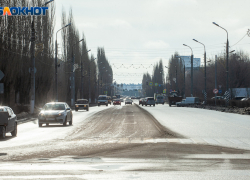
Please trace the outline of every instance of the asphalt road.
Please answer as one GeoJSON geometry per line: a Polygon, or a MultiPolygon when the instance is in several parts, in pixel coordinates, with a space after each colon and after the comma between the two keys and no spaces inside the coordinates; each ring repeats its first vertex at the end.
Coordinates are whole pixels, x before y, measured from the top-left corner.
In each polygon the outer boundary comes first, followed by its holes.
{"type": "MultiPolygon", "coordinates": [[[[144,107],[142,108],[137,105],[124,105],[124,102],[122,106],[96,107],[91,107],[89,112],[83,111],[74,112],[73,126],[51,125],[38,128],[37,120],[18,125],[18,136],[14,138],[9,134],[5,140],[0,140],[0,179],[120,179],[231,179],[250,179],[250,151],[247,149],[250,143],[242,141],[244,132],[230,138],[240,141],[245,146],[227,146],[222,143],[213,143],[211,139],[215,140],[222,136],[227,139],[227,128],[231,130],[229,125],[225,126],[222,124],[235,115],[231,114],[226,114],[227,118],[220,120],[218,124],[215,119],[208,127],[209,122],[203,119],[226,117],[220,113],[217,116],[208,111],[197,109],[191,109],[171,108],[166,105],[157,105],[154,107],[144,107]],[[217,130],[217,131],[223,131],[212,136],[211,133],[217,130]],[[204,117],[202,118],[193,118],[192,111],[196,113],[195,117],[204,117]],[[184,116],[184,122],[180,121],[184,116]]],[[[248,122],[244,119],[238,119],[239,122],[236,131],[243,131],[248,122]]],[[[248,132],[243,138],[248,138],[248,132]]],[[[232,144],[237,144],[236,141],[231,141],[232,144]]]]}

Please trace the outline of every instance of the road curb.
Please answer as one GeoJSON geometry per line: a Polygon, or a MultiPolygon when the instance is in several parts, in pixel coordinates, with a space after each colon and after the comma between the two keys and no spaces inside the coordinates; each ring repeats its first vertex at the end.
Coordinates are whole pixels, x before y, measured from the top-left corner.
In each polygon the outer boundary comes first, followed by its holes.
{"type": "Polygon", "coordinates": [[[20,124],[21,124],[32,121],[37,120],[37,118],[25,118],[17,120],[17,123],[20,124]]]}

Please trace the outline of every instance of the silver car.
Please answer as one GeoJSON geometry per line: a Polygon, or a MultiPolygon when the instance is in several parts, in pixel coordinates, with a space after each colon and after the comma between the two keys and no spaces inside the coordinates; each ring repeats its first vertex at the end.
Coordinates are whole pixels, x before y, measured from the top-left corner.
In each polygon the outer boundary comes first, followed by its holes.
{"type": "Polygon", "coordinates": [[[73,116],[72,111],[68,104],[64,102],[53,102],[45,104],[38,116],[38,123],[39,127],[42,127],[43,124],[46,124],[47,126],[50,124],[54,124],[56,123],[63,124],[65,127],[67,124],[68,121],[71,126],[73,122],[73,116]]]}

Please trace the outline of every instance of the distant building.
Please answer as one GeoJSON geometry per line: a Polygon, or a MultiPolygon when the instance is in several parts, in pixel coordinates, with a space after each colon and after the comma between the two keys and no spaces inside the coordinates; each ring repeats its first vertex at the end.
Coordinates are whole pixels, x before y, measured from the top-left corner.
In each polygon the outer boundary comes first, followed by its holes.
{"type": "MultiPolygon", "coordinates": [[[[184,60],[186,70],[190,70],[191,68],[191,56],[180,56],[182,60],[183,62],[184,60]]],[[[200,66],[200,58],[193,58],[193,67],[194,69],[198,69],[200,66]]]]}
{"type": "Polygon", "coordinates": [[[131,90],[138,89],[142,89],[142,84],[138,84],[140,83],[136,84],[123,84],[123,89],[127,89],[128,91],[131,90]]]}

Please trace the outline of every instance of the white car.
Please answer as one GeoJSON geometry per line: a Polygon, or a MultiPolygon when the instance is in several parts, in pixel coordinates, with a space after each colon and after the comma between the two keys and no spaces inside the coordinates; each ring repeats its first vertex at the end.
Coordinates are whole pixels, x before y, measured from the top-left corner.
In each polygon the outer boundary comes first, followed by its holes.
{"type": "Polygon", "coordinates": [[[56,123],[63,124],[65,127],[67,124],[68,121],[71,126],[73,122],[73,116],[72,111],[68,104],[64,102],[53,102],[45,104],[38,116],[38,123],[39,127],[42,127],[43,124],[46,124],[47,126],[50,124],[54,124],[56,123]]]}

